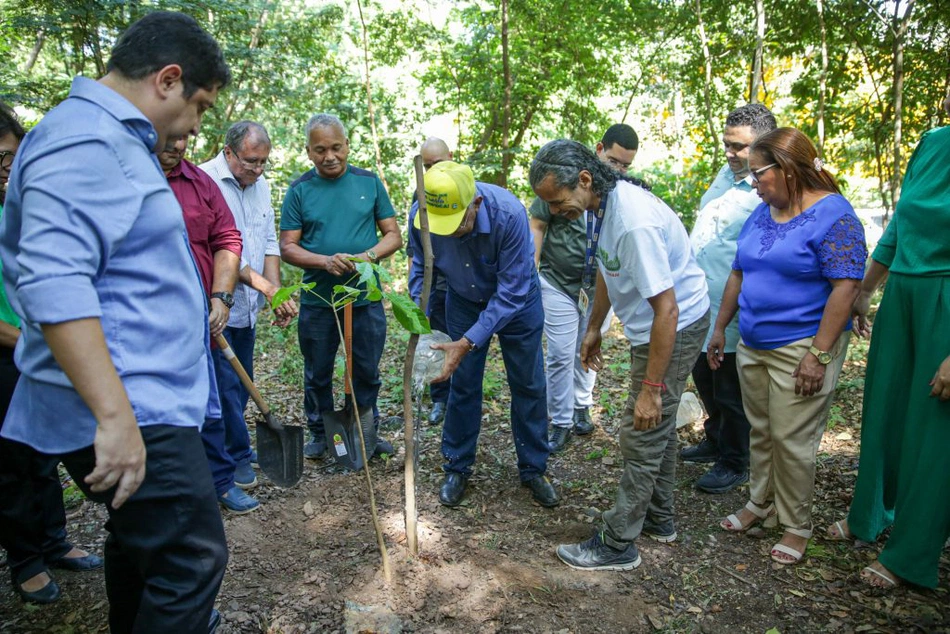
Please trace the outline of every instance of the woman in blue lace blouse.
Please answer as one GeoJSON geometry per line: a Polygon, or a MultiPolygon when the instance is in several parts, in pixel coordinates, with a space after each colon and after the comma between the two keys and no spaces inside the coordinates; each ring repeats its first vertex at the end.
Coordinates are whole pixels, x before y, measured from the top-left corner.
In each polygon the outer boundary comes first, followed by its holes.
{"type": "Polygon", "coordinates": [[[737,254],[708,347],[709,366],[715,370],[722,359],[725,328],[738,310],[741,341],[736,354],[744,406],[750,425],[751,470],[749,504],[720,523],[725,530],[739,532],[776,517],[784,528],[783,538],[771,550],[772,559],[784,565],[800,562],[812,533],[811,509],[814,490],[816,455],[849,341],[851,307],[862,279],[867,252],[863,228],[850,203],[841,195],[835,179],[826,171],[811,141],[797,129],[780,128],[759,138],[750,149],[750,175],[763,203],[753,211],[739,235],[737,254]]]}

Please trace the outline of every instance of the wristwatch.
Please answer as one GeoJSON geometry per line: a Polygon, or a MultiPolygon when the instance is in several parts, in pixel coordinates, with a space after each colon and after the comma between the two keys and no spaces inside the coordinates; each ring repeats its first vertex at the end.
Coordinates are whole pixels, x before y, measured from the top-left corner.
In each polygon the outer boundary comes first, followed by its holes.
{"type": "Polygon", "coordinates": [[[463,335],[462,340],[463,340],[467,343],[469,347],[468,352],[474,351],[477,347],[475,343],[470,339],[466,336],[463,335]]]}
{"type": "Polygon", "coordinates": [[[223,292],[217,292],[211,294],[211,298],[216,298],[222,301],[226,305],[228,309],[232,308],[234,304],[234,298],[231,293],[223,292]]]}
{"type": "Polygon", "coordinates": [[[379,257],[374,249],[370,249],[366,251],[366,255],[373,264],[377,264],[379,261],[379,257]]]}
{"type": "Polygon", "coordinates": [[[832,360],[832,356],[830,352],[820,350],[813,345],[809,348],[809,352],[816,356],[820,364],[824,365],[828,365],[832,360]]]}

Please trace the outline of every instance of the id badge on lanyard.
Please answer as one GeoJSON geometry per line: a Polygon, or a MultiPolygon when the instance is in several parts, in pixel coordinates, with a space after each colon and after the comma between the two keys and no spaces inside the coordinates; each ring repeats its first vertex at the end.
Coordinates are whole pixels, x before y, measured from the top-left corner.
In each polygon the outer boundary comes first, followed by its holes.
{"type": "Polygon", "coordinates": [[[578,307],[582,315],[586,315],[590,304],[590,292],[594,285],[595,278],[594,274],[597,249],[607,202],[607,196],[603,195],[597,212],[588,210],[586,231],[587,235],[585,262],[580,292],[578,298],[578,307]]]}

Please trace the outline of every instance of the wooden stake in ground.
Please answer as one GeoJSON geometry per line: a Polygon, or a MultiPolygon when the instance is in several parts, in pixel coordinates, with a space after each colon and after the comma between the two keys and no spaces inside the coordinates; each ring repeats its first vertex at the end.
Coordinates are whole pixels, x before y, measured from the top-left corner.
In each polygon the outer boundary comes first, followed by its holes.
{"type": "MultiPolygon", "coordinates": [[[[418,551],[417,513],[415,495],[415,476],[417,465],[417,455],[415,439],[415,422],[413,418],[412,395],[412,378],[414,357],[419,338],[419,334],[411,334],[404,364],[403,383],[404,397],[403,401],[405,429],[405,515],[407,542],[410,554],[416,555],[418,551]]],[[[424,278],[420,306],[423,312],[426,312],[432,282],[433,256],[425,199],[422,157],[418,154],[414,160],[418,205],[417,216],[420,222],[420,229],[424,260],[424,278]]]]}

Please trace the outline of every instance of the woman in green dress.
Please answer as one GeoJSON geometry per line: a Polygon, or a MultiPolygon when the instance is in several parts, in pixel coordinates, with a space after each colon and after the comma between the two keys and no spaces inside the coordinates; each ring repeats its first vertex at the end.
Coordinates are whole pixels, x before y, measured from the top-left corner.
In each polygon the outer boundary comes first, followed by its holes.
{"type": "MultiPolygon", "coordinates": [[[[950,439],[950,292],[950,126],[927,131],[907,165],[900,198],[892,220],[872,256],[855,308],[855,332],[869,337],[870,327],[867,317],[870,296],[885,279],[889,280],[877,315],[868,358],[862,424],[860,464],[852,504],[847,517],[828,528],[831,539],[859,539],[873,543],[889,525],[892,531],[877,561],[861,571],[862,580],[875,587],[891,588],[903,581],[933,589],[938,583],[938,561],[950,531],[950,463],[947,458],[950,439]]],[[[943,105],[950,113],[950,98],[943,105]]]]}

